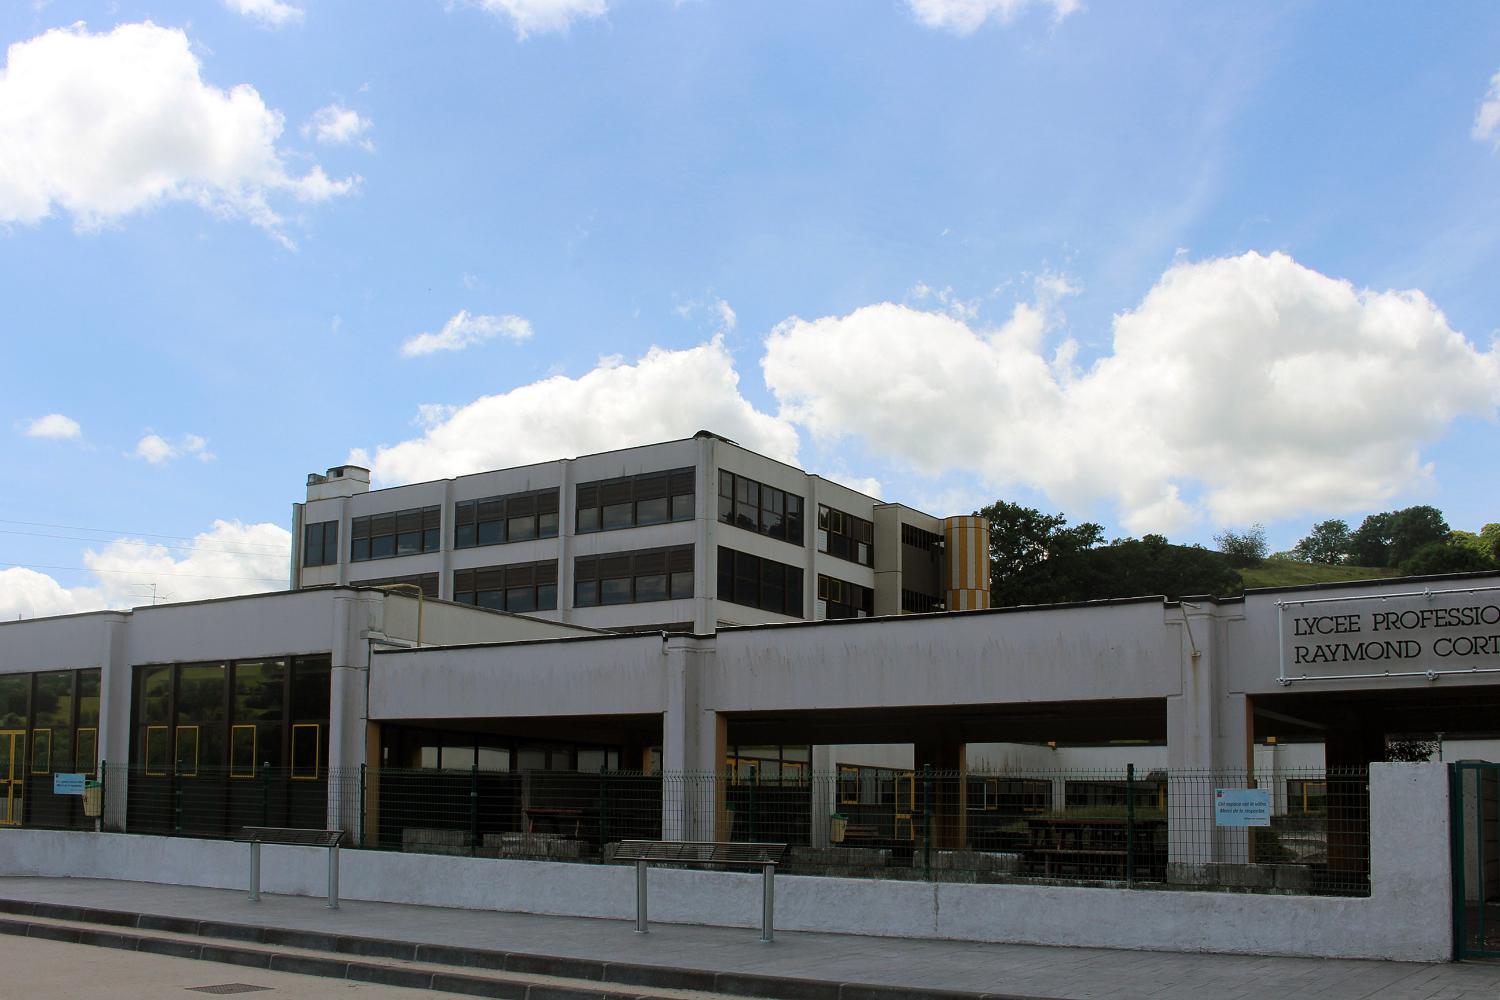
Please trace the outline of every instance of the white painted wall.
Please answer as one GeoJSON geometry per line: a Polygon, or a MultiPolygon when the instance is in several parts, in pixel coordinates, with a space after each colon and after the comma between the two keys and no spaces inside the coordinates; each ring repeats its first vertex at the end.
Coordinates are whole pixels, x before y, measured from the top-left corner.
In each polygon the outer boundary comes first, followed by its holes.
{"type": "MultiPolygon", "coordinates": [[[[1441,962],[1452,957],[1446,770],[1438,764],[1371,767],[1372,895],[1361,899],[1152,890],[937,883],[785,876],[777,880],[776,928],[883,936],[1137,949],[1441,962]]],[[[345,851],[340,875],[344,898],[629,920],[634,912],[633,870],[628,867],[345,851]]],[[[104,878],[234,888],[248,884],[248,848],[243,844],[127,835],[0,830],[0,874],[104,878]]],[[[658,869],[650,874],[650,911],[656,922],[752,927],[759,925],[760,876],[658,869]]],[[[267,846],[262,857],[262,886],[266,892],[319,896],[326,891],[326,855],[320,849],[267,846]]]]}

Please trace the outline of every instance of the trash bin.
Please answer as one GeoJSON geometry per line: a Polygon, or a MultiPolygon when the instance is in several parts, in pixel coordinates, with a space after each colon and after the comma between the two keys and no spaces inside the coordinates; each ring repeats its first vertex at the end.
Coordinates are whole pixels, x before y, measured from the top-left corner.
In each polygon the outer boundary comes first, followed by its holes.
{"type": "Polygon", "coordinates": [[[85,784],[83,796],[83,807],[85,816],[91,818],[99,818],[102,813],[102,783],[96,780],[88,780],[85,784]]]}
{"type": "Polygon", "coordinates": [[[842,843],[845,837],[847,828],[848,821],[846,816],[839,814],[833,814],[830,818],[830,825],[829,838],[832,843],[842,843]]]}

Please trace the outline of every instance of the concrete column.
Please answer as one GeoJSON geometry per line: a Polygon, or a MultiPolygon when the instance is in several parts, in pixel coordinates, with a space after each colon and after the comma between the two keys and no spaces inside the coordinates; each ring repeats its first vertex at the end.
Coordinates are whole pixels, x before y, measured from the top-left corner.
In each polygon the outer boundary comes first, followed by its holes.
{"type": "MultiPolygon", "coordinates": [[[[950,850],[964,849],[967,845],[967,788],[966,745],[934,732],[914,743],[916,794],[919,811],[925,794],[931,814],[930,824],[934,848],[950,850]],[[926,788],[924,773],[929,766],[934,773],[930,788],[926,788]]],[[[925,816],[917,820],[917,838],[920,843],[929,825],[925,816]]]]}
{"type": "Polygon", "coordinates": [[[573,459],[560,460],[558,559],[558,590],[557,609],[558,621],[571,622],[574,617],[574,544],[576,529],[576,496],[573,459]]]}
{"type": "Polygon", "coordinates": [[[104,815],[100,818],[108,823],[104,829],[126,829],[128,770],[132,737],[130,729],[130,713],[133,694],[133,672],[128,653],[128,620],[113,617],[104,622],[100,654],[101,676],[101,704],[98,739],[100,757],[110,770],[106,777],[104,815]]]}
{"type": "Polygon", "coordinates": [[[328,758],[328,827],[352,829],[358,817],[344,813],[357,810],[357,787],[359,768],[366,760],[367,676],[370,643],[366,638],[373,629],[372,612],[378,607],[383,616],[385,595],[373,597],[338,596],[333,599],[328,758]]]}
{"type": "Polygon", "coordinates": [[[718,470],[715,460],[714,439],[703,437],[696,440],[695,499],[695,528],[693,629],[696,634],[709,634],[716,631],[718,506],[718,470]]]}
{"type": "Polygon", "coordinates": [[[811,787],[810,844],[814,846],[826,846],[830,844],[830,818],[832,813],[838,811],[837,787],[838,775],[832,745],[814,745],[811,749],[811,757],[809,766],[811,787]]]}
{"type": "Polygon", "coordinates": [[[1224,667],[1219,661],[1222,622],[1214,605],[1206,602],[1168,609],[1167,628],[1176,627],[1179,635],[1182,677],[1180,694],[1168,698],[1168,766],[1171,777],[1168,792],[1169,878],[1196,881],[1198,867],[1211,862],[1244,863],[1250,859],[1250,839],[1244,828],[1218,828],[1214,816],[1214,794],[1216,787],[1243,787],[1247,779],[1253,780],[1253,752],[1250,727],[1250,703],[1246,695],[1227,690],[1224,667]]]}
{"type": "Polygon", "coordinates": [[[726,839],[729,828],[723,774],[727,743],[727,720],[713,709],[706,690],[713,661],[713,640],[675,637],[663,642],[663,654],[666,658],[666,710],[663,717],[663,764],[662,837],[667,840],[703,840],[726,839]]]}

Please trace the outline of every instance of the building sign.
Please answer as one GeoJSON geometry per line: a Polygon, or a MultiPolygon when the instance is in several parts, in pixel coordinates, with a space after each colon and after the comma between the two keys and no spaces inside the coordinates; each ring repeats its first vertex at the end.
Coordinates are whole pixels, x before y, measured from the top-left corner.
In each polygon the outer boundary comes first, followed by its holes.
{"type": "Polygon", "coordinates": [[[1271,811],[1268,791],[1260,789],[1215,789],[1215,824],[1222,827],[1269,827],[1271,823],[1271,811]]]}
{"type": "Polygon", "coordinates": [[[54,773],[53,778],[53,795],[65,795],[82,796],[85,790],[86,776],[81,773],[54,773]]]}
{"type": "Polygon", "coordinates": [[[1287,683],[1305,678],[1330,679],[1357,676],[1403,675],[1407,676],[1480,671],[1500,671],[1500,587],[1392,595],[1370,598],[1293,601],[1281,603],[1281,679],[1287,683]]]}

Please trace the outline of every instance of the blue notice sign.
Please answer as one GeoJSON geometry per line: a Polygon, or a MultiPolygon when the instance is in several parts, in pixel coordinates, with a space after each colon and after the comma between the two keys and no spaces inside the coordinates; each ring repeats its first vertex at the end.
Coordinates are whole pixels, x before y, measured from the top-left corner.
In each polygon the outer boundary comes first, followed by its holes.
{"type": "Polygon", "coordinates": [[[71,795],[82,796],[85,790],[86,776],[81,773],[54,773],[53,791],[54,795],[71,795]]]}
{"type": "Polygon", "coordinates": [[[1272,824],[1269,794],[1266,789],[1215,789],[1215,822],[1218,827],[1268,827],[1272,824]]]}

